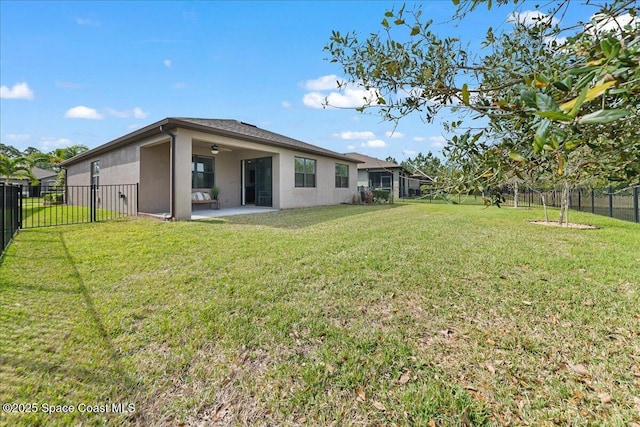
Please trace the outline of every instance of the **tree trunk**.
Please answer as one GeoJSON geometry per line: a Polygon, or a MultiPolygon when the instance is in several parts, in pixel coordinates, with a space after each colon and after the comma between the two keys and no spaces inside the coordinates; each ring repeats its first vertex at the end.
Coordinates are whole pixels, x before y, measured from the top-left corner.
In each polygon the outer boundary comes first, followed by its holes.
{"type": "Polygon", "coordinates": [[[514,208],[518,208],[518,181],[515,181],[514,188],[514,208]]]}
{"type": "Polygon", "coordinates": [[[567,220],[568,225],[568,216],[569,194],[569,184],[566,180],[563,188],[560,203],[560,212],[558,222],[560,226],[563,224],[565,216],[566,214],[567,220]]]}
{"type": "Polygon", "coordinates": [[[545,222],[548,223],[549,221],[548,213],[547,209],[547,205],[546,205],[544,192],[541,192],[541,199],[543,206],[544,210],[545,222]]]}

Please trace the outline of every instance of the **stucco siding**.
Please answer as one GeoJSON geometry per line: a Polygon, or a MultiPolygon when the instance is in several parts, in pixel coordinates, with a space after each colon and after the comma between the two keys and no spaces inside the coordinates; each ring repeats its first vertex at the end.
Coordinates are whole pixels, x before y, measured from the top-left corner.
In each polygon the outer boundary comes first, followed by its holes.
{"type": "Polygon", "coordinates": [[[173,216],[177,219],[190,219],[192,212],[192,154],[214,158],[214,181],[219,190],[220,208],[237,207],[242,204],[242,175],[241,166],[243,161],[265,158],[271,158],[272,206],[277,209],[283,209],[337,204],[350,202],[357,189],[359,175],[356,162],[314,153],[309,153],[288,148],[182,128],[174,128],[175,140],[175,157],[172,161],[170,137],[165,134],[158,134],[117,146],[98,149],[94,155],[90,153],[76,163],[67,165],[67,184],[89,186],[91,182],[91,162],[100,160],[99,185],[139,183],[139,211],[150,213],[169,213],[174,208],[173,216]],[[316,186],[312,188],[295,188],[295,157],[316,159],[316,186]],[[349,168],[349,188],[335,188],[335,167],[336,163],[347,164],[349,168]],[[174,176],[175,200],[171,201],[171,172],[172,162],[175,168],[174,176]],[[219,146],[219,152],[213,156],[210,148],[214,144],[219,146]]]}
{"type": "Polygon", "coordinates": [[[280,189],[281,195],[280,208],[284,209],[338,204],[351,202],[353,196],[357,190],[357,181],[356,164],[321,156],[315,156],[293,151],[289,151],[281,154],[280,159],[280,189]],[[316,187],[295,187],[295,157],[307,158],[316,160],[316,187]],[[349,164],[349,188],[335,188],[335,167],[336,163],[349,164]]]}

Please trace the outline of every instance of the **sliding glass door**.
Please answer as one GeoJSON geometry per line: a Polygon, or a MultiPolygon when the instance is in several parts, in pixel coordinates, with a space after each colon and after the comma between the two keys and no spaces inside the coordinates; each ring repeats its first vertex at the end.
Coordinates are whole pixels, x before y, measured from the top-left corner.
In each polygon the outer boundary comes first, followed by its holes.
{"type": "Polygon", "coordinates": [[[256,198],[255,202],[256,206],[263,206],[272,207],[272,157],[266,157],[264,158],[255,159],[256,169],[256,198]]]}
{"type": "Polygon", "coordinates": [[[269,207],[273,206],[272,193],[272,157],[266,157],[264,158],[241,160],[241,189],[242,205],[253,204],[256,206],[264,206],[269,207]]]}

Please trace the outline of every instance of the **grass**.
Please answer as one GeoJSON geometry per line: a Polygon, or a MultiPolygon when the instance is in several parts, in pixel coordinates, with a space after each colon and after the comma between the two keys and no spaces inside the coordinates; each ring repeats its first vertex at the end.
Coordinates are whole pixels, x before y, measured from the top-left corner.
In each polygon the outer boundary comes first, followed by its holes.
{"type": "MultiPolygon", "coordinates": [[[[91,216],[92,212],[90,206],[80,206],[60,204],[47,205],[42,197],[35,197],[31,198],[25,198],[22,200],[23,206],[22,228],[30,228],[91,222],[91,216]]],[[[125,212],[121,213],[104,209],[95,209],[96,219],[99,221],[126,216],[125,212]]]]}
{"type": "Polygon", "coordinates": [[[387,206],[339,206],[241,216],[202,222],[162,222],[140,219],[21,231],[0,263],[0,401],[60,405],[123,403],[136,405],[128,414],[81,412],[42,414],[0,413],[0,424],[9,425],[322,425],[600,425],[629,426],[640,422],[640,229],[639,225],[575,212],[571,220],[599,225],[598,230],[578,230],[536,226],[528,221],[542,218],[542,211],[433,204],[387,206]]]}

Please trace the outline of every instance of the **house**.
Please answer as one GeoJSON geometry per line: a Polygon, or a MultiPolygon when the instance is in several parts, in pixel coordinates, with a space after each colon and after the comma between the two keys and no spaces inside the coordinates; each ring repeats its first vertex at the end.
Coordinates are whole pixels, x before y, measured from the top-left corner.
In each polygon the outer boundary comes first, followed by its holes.
{"type": "Polygon", "coordinates": [[[357,164],[358,174],[357,186],[372,190],[377,189],[388,190],[395,199],[408,196],[409,180],[410,172],[400,165],[395,163],[368,156],[363,154],[352,152],[345,155],[361,163],[357,164]]]}
{"type": "Polygon", "coordinates": [[[434,184],[434,180],[429,176],[423,173],[417,172],[409,176],[409,196],[417,196],[422,194],[423,190],[423,186],[431,186],[434,184]]]}
{"type": "Polygon", "coordinates": [[[23,195],[26,197],[39,197],[43,188],[54,186],[57,178],[57,173],[53,171],[48,170],[37,167],[32,167],[31,172],[33,176],[38,182],[33,182],[30,178],[22,176],[18,177],[0,177],[1,182],[11,185],[16,185],[22,187],[23,195]]]}
{"type": "Polygon", "coordinates": [[[255,205],[283,209],[338,204],[351,201],[357,190],[357,160],[338,153],[235,120],[187,118],[166,118],[60,163],[66,170],[67,185],[97,185],[138,183],[138,209],[140,213],[161,214],[177,220],[190,219],[192,214],[192,193],[198,191],[210,191],[214,185],[219,189],[219,200],[221,208],[255,205]]]}

